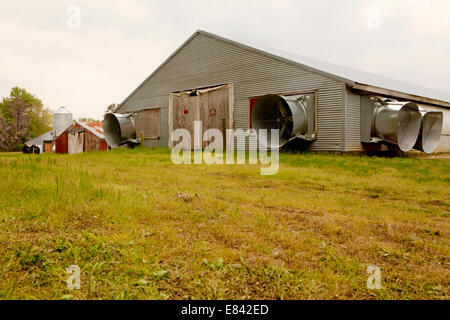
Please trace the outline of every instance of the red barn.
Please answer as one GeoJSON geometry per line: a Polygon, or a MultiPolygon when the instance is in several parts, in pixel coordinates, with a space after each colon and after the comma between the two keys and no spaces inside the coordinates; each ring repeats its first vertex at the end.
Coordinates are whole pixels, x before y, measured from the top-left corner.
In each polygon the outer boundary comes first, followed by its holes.
{"type": "Polygon", "coordinates": [[[108,147],[104,136],[102,123],[90,122],[76,122],[62,133],[55,141],[55,153],[67,153],[72,154],[93,151],[102,151],[107,150],[108,147]]]}

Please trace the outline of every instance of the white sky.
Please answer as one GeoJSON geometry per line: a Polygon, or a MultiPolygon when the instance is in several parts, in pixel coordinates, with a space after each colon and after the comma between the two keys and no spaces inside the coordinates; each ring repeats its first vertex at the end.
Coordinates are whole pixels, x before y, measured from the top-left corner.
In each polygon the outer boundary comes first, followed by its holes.
{"type": "Polygon", "coordinates": [[[99,0],[92,1],[82,0],[65,1],[59,0],[2,0],[0,8],[0,96],[7,96],[13,86],[21,86],[37,95],[46,106],[54,110],[64,104],[76,117],[87,116],[101,119],[105,108],[112,103],[120,103],[191,34],[200,29],[236,40],[242,40],[371,72],[442,91],[450,92],[450,1],[446,0],[371,0],[310,0],[306,1],[290,0],[189,1],[99,0]],[[81,8],[80,29],[72,29],[77,26],[70,4],[81,8]]]}

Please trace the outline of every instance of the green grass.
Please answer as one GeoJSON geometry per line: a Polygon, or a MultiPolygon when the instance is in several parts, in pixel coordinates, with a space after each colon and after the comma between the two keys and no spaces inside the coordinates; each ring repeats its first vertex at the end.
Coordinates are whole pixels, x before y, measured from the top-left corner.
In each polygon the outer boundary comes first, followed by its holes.
{"type": "Polygon", "coordinates": [[[261,176],[258,165],[173,165],[167,149],[137,149],[74,155],[45,154],[41,155],[0,154],[0,299],[449,299],[450,189],[450,161],[445,159],[387,158],[305,154],[280,154],[280,171],[274,176],[261,176]],[[368,290],[366,269],[370,264],[381,267],[381,290],[368,290]],[[68,290],[66,267],[77,264],[81,269],[81,290],[68,290]]]}

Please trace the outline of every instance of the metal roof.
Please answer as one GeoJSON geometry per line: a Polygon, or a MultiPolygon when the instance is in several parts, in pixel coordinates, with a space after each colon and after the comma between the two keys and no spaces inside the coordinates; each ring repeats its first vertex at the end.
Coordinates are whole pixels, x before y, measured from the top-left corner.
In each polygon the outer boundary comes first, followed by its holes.
{"type": "Polygon", "coordinates": [[[75,122],[78,124],[95,135],[101,139],[105,139],[104,133],[103,130],[103,123],[101,122],[75,122]]]}
{"type": "Polygon", "coordinates": [[[43,145],[44,141],[52,141],[56,139],[71,126],[73,125],[71,124],[64,129],[60,130],[51,130],[47,132],[42,135],[32,139],[26,142],[25,144],[29,146],[34,145],[43,145]]]}
{"type": "Polygon", "coordinates": [[[118,110],[134,93],[142,87],[145,82],[149,79],[157,72],[188,43],[197,35],[201,34],[232,44],[244,49],[248,50],[291,64],[295,65],[303,69],[343,82],[348,86],[356,89],[369,90],[380,93],[396,95],[400,96],[403,93],[409,95],[405,97],[418,100],[422,100],[429,103],[450,107],[450,93],[443,92],[393,79],[375,74],[327,62],[270,48],[265,48],[259,45],[251,44],[246,44],[228,39],[202,30],[198,30],[190,37],[177,49],[128,96],[114,111],[118,110]]]}

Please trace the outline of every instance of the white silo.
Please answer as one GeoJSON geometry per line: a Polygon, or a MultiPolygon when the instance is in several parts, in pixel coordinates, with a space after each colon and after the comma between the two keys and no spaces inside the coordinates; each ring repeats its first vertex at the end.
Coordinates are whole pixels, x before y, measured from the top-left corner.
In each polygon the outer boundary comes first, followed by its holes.
{"type": "Polygon", "coordinates": [[[67,108],[63,106],[53,113],[53,130],[59,133],[65,130],[71,125],[73,124],[73,115],[66,109],[67,108]]]}

